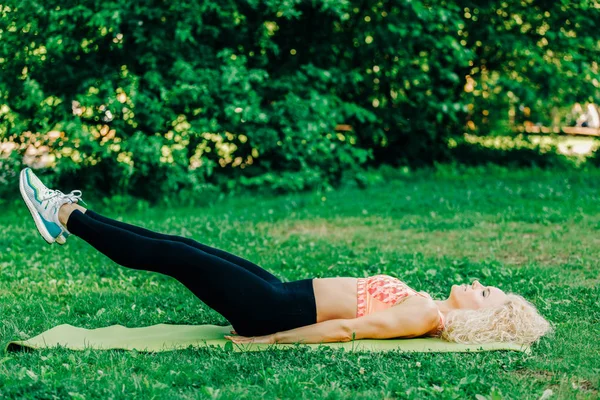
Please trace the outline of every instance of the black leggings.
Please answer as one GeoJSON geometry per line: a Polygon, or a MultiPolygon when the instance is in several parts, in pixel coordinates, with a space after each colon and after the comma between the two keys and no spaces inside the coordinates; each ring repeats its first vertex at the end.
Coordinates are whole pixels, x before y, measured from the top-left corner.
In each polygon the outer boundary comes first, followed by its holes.
{"type": "Polygon", "coordinates": [[[265,270],[250,262],[234,255],[199,243],[194,240],[172,235],[165,235],[107,218],[89,210],[84,213],[76,209],[69,217],[66,228],[115,262],[125,267],[162,273],[170,276],[181,282],[201,300],[226,318],[240,335],[249,336],[264,335],[316,323],[316,306],[311,279],[283,282],[265,270]]]}

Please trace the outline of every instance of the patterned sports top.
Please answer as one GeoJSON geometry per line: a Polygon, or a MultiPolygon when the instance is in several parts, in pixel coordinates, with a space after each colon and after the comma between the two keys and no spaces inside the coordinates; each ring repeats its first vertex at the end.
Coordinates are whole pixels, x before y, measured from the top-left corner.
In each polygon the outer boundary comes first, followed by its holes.
{"type": "MultiPolygon", "coordinates": [[[[396,278],[386,275],[376,275],[366,278],[358,278],[357,287],[357,318],[366,315],[389,308],[401,302],[411,296],[417,295],[430,298],[429,294],[415,291],[403,282],[396,278]]],[[[438,310],[440,321],[438,332],[441,332],[444,326],[444,319],[442,313],[438,310]]]]}

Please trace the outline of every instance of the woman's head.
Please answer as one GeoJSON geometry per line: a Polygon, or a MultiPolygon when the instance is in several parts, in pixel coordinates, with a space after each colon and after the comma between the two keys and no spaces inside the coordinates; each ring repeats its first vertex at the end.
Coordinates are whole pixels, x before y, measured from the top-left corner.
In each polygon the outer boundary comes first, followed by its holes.
{"type": "Polygon", "coordinates": [[[448,300],[450,307],[457,309],[477,309],[498,306],[504,303],[507,298],[505,293],[501,290],[495,287],[487,286],[483,286],[479,281],[475,280],[471,285],[453,285],[448,300]]]}
{"type": "Polygon", "coordinates": [[[440,337],[453,342],[466,343],[508,342],[527,344],[533,343],[551,330],[550,324],[540,315],[535,307],[521,296],[514,294],[507,294],[498,288],[485,286],[476,281],[471,286],[461,285],[454,285],[447,301],[453,307],[446,315],[445,325],[440,337]]]}

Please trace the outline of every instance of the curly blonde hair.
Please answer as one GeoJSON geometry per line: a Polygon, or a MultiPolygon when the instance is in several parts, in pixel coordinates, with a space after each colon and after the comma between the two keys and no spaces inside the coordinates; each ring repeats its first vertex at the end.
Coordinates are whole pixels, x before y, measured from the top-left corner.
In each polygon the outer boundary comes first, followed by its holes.
{"type": "Polygon", "coordinates": [[[499,307],[492,307],[473,310],[452,310],[446,316],[445,326],[440,335],[443,339],[454,342],[470,344],[474,343],[503,342],[509,342],[521,344],[530,344],[535,342],[541,337],[552,330],[550,323],[540,315],[535,306],[521,296],[514,294],[507,294],[507,301],[499,307]]]}

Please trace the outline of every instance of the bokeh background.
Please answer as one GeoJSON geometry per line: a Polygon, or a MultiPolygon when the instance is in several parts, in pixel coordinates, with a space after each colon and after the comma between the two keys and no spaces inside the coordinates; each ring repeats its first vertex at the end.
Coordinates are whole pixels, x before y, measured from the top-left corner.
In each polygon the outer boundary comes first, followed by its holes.
{"type": "Polygon", "coordinates": [[[600,156],[598,152],[600,84],[600,3],[596,0],[425,1],[421,0],[61,0],[7,0],[0,4],[0,398],[30,399],[196,399],[504,399],[598,399],[600,391],[600,261],[600,156]],[[40,237],[17,191],[18,172],[30,165],[48,186],[64,191],[82,189],[86,206],[108,217],[164,233],[187,237],[251,260],[286,281],[316,277],[392,275],[440,300],[447,297],[451,284],[470,284],[475,280],[527,297],[552,324],[556,331],[533,346],[531,353],[493,352],[459,354],[355,353],[326,349],[233,353],[222,349],[194,348],[157,354],[118,351],[49,349],[32,352],[2,352],[10,340],[25,340],[63,323],[81,327],[228,324],[225,318],[201,302],[179,282],[169,276],[119,267],[80,238],[70,236],[66,245],[47,245],[40,237]]]}
{"type": "MultiPolygon", "coordinates": [[[[445,1],[441,2],[364,0],[174,1],[5,1],[0,8],[0,183],[9,182],[24,164],[41,169],[47,180],[63,187],[79,187],[96,190],[108,196],[129,194],[154,202],[167,198],[193,201],[198,190],[271,190],[285,192],[335,186],[346,179],[365,186],[374,176],[365,172],[382,165],[424,167],[440,163],[563,166],[596,165],[594,136],[600,127],[596,104],[600,98],[598,28],[600,21],[598,1],[445,1]]],[[[0,184],[3,198],[14,192],[0,184]]]]}

